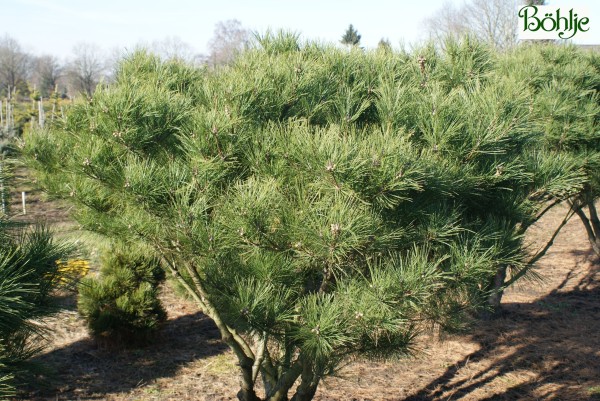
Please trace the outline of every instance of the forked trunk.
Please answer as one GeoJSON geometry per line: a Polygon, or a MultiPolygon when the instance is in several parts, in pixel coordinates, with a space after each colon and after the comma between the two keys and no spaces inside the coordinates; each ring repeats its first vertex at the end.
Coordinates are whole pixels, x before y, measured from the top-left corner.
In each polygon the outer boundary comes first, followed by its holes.
{"type": "Polygon", "coordinates": [[[300,391],[300,389],[295,393],[291,400],[292,401],[311,401],[313,398],[315,394],[317,389],[317,385],[311,385],[300,391]]]}
{"type": "Polygon", "coordinates": [[[262,400],[258,397],[253,389],[239,389],[241,390],[237,393],[237,397],[239,401],[260,401],[262,400]]]}
{"type": "Polygon", "coordinates": [[[593,243],[590,238],[590,241],[593,249],[596,255],[600,257],[600,221],[593,199],[588,203],[588,208],[590,215],[590,221],[592,229],[594,234],[593,243]]]}
{"type": "Polygon", "coordinates": [[[585,228],[588,240],[595,254],[600,257],[600,220],[599,222],[597,211],[592,199],[583,204],[573,203],[572,205],[573,211],[577,214],[585,228]],[[587,205],[590,215],[589,219],[582,208],[587,205]]]}
{"type": "Polygon", "coordinates": [[[301,376],[301,381],[297,388],[295,393],[291,400],[292,401],[311,401],[315,394],[320,380],[319,376],[314,374],[312,364],[308,363],[304,365],[304,367],[301,376]]]}

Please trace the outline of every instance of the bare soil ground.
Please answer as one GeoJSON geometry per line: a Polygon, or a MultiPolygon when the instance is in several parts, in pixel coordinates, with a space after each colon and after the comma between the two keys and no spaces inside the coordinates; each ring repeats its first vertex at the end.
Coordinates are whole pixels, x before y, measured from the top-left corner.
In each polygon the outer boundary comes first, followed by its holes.
{"type": "MultiPolygon", "coordinates": [[[[321,401],[335,401],[508,400],[559,400],[563,401],[600,400],[600,267],[588,245],[582,224],[574,218],[563,230],[548,253],[539,263],[538,272],[544,277],[542,282],[523,282],[508,291],[503,301],[503,314],[494,320],[480,322],[466,334],[443,337],[425,336],[419,340],[420,353],[411,358],[395,362],[380,363],[354,361],[341,369],[337,376],[323,381],[315,399],[321,401]]],[[[101,348],[88,337],[84,323],[77,314],[74,295],[63,298],[65,310],[44,322],[51,330],[50,343],[46,353],[38,357],[37,361],[56,369],[47,386],[25,389],[23,400],[200,400],[211,401],[234,400],[238,387],[234,355],[219,341],[216,327],[190,303],[174,295],[172,291],[165,287],[162,298],[170,317],[157,343],[144,349],[115,351],[101,348]]],[[[56,202],[43,202],[35,191],[29,196],[28,215],[18,219],[41,218],[58,225],[61,231],[76,235],[77,227],[68,220],[67,208],[56,202]]],[[[565,213],[559,208],[548,214],[529,234],[530,241],[538,246],[550,235],[565,213]]],[[[12,210],[20,210],[19,197],[12,210]]]]}

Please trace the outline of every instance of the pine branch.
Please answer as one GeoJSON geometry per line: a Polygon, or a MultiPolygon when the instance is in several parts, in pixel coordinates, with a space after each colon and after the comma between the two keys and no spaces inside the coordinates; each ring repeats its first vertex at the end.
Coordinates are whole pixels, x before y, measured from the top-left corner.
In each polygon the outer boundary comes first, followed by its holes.
{"type": "Polygon", "coordinates": [[[238,358],[242,372],[242,379],[245,389],[250,390],[253,388],[254,382],[252,375],[252,367],[254,359],[254,355],[247,343],[239,335],[236,331],[230,328],[224,323],[216,309],[210,302],[206,294],[201,285],[196,287],[197,292],[193,289],[181,275],[175,265],[161,252],[163,260],[179,283],[189,292],[203,310],[215,323],[221,335],[221,339],[232,349],[238,358]]]}
{"type": "Polygon", "coordinates": [[[267,332],[263,332],[263,338],[261,339],[255,336],[255,342],[259,343],[256,353],[256,357],[252,369],[252,378],[254,382],[255,382],[265,359],[265,356],[267,352],[267,347],[268,337],[266,333],[267,332]]]}
{"type": "Polygon", "coordinates": [[[289,390],[300,376],[303,370],[303,365],[298,358],[291,366],[282,373],[277,383],[273,388],[271,393],[267,394],[267,399],[282,399],[287,394],[289,390]]]}
{"type": "Polygon", "coordinates": [[[583,224],[587,234],[589,242],[593,249],[596,254],[600,255],[600,248],[596,240],[596,236],[589,220],[582,209],[583,205],[579,204],[576,200],[577,203],[573,202],[571,206],[580,219],[583,224]]]}
{"type": "Polygon", "coordinates": [[[600,220],[598,216],[596,208],[594,204],[593,197],[588,203],[588,208],[590,215],[590,221],[595,234],[595,239],[599,238],[600,234],[600,220]]]}
{"type": "Polygon", "coordinates": [[[555,230],[553,234],[549,240],[544,247],[537,252],[525,265],[518,273],[511,277],[511,279],[504,284],[504,287],[508,287],[525,275],[529,270],[533,266],[544,256],[551,247],[559,233],[562,229],[576,212],[570,207],[565,216],[559,225],[555,230]]]}
{"type": "Polygon", "coordinates": [[[528,224],[526,225],[522,225],[519,231],[520,234],[524,234],[529,227],[537,222],[549,211],[554,207],[560,204],[563,200],[559,199],[556,199],[548,205],[540,212],[536,215],[534,219],[528,224]]]}

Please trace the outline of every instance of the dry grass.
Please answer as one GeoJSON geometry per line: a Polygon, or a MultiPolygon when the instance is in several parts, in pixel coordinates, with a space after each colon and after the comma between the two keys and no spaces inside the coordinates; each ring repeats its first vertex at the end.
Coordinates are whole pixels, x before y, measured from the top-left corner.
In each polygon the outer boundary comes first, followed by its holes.
{"type": "MultiPolygon", "coordinates": [[[[352,362],[322,384],[315,399],[321,401],[344,400],[379,401],[462,400],[528,400],[561,401],[600,400],[600,305],[599,266],[589,248],[581,222],[573,219],[558,237],[553,248],[539,263],[539,272],[544,278],[543,282],[523,282],[506,293],[503,314],[494,320],[480,322],[467,334],[446,337],[443,341],[432,337],[422,337],[419,343],[422,353],[410,359],[392,363],[352,362]]],[[[137,350],[112,351],[101,349],[88,338],[83,321],[77,316],[73,296],[64,298],[64,311],[45,322],[53,332],[47,353],[38,357],[38,361],[55,368],[57,373],[47,388],[30,388],[24,400],[234,400],[238,387],[234,357],[220,341],[215,326],[191,304],[177,297],[167,288],[161,295],[169,316],[161,337],[153,346],[137,350]]],[[[29,216],[60,223],[71,237],[77,233],[75,225],[68,221],[66,208],[55,203],[45,204],[35,193],[30,196],[29,216]]],[[[562,217],[563,211],[555,210],[531,231],[530,238],[547,238],[562,217]]]]}

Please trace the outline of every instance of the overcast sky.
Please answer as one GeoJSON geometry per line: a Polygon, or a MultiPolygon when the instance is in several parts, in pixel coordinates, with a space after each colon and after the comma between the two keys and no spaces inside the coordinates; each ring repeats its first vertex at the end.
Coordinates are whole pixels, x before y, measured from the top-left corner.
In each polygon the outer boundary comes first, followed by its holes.
{"type": "MultiPolygon", "coordinates": [[[[212,1],[190,0],[0,0],[0,35],[7,34],[18,40],[25,49],[35,54],[52,54],[63,58],[68,57],[74,45],[80,42],[96,43],[104,50],[132,48],[137,44],[163,40],[168,37],[177,38],[191,46],[197,53],[205,53],[216,23],[230,19],[237,19],[247,28],[263,32],[268,28],[286,28],[300,32],[303,38],[312,38],[330,42],[337,42],[351,22],[362,36],[361,44],[366,47],[375,47],[381,38],[387,38],[394,46],[402,42],[409,44],[426,38],[422,21],[447,3],[462,4],[462,0],[401,1],[397,0],[345,0],[341,1],[309,0],[228,0],[212,1]]],[[[550,4],[585,5],[590,11],[590,37],[586,42],[600,44],[600,0],[577,0],[563,1],[553,0],[550,4]]]]}

